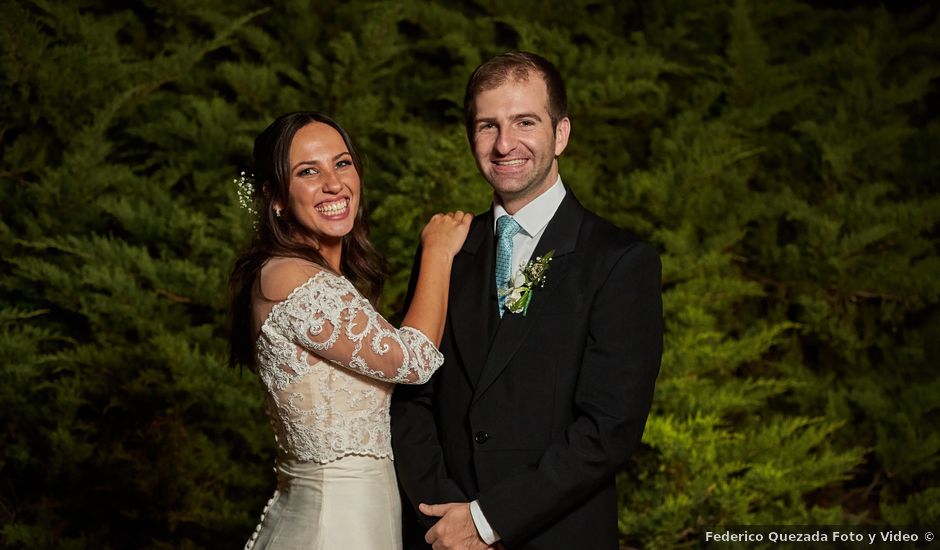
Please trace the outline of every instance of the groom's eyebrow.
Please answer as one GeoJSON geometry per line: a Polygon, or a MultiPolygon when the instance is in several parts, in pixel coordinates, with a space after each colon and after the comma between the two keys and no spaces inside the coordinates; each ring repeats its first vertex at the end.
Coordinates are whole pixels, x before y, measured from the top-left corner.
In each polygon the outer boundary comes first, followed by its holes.
{"type": "MultiPolygon", "coordinates": [[[[536,112],[522,112],[524,113],[513,114],[507,118],[511,121],[515,121],[526,118],[530,118],[541,121],[542,117],[536,112]]],[[[491,123],[499,121],[497,117],[479,117],[479,116],[474,119],[474,125],[483,122],[491,123]]]]}

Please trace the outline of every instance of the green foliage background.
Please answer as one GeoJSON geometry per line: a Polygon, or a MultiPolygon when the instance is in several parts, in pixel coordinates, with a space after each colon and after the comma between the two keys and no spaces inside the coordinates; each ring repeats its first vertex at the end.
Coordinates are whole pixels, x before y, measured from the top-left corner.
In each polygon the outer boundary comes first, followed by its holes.
{"type": "Polygon", "coordinates": [[[33,548],[232,547],[245,541],[273,487],[273,445],[254,376],[225,368],[225,280],[237,252],[247,241],[251,223],[237,205],[232,178],[249,167],[252,139],[274,117],[289,110],[316,109],[331,113],[349,129],[366,156],[366,191],[375,239],[392,268],[382,307],[389,314],[400,304],[420,226],[436,210],[487,208],[490,193],[473,166],[461,124],[462,87],[473,68],[489,56],[513,48],[535,51],[555,61],[569,83],[573,139],[560,164],[563,176],[587,207],[648,237],[662,251],[667,332],[663,368],[642,449],[619,478],[623,543],[645,549],[701,545],[703,530],[738,524],[936,524],[940,518],[940,432],[938,219],[940,34],[937,6],[927,3],[648,0],[600,1],[346,2],[221,0],[134,0],[117,7],[103,1],[8,0],[0,4],[0,156],[0,438],[0,546],[33,548]]]}

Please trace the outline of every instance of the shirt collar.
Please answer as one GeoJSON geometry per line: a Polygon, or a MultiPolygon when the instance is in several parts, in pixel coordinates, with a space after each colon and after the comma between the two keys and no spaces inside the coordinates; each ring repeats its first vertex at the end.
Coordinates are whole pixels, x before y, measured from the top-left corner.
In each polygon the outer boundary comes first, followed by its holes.
{"type": "MultiPolygon", "coordinates": [[[[512,216],[528,236],[532,237],[541,232],[554,215],[566,195],[566,191],[559,174],[555,183],[547,190],[526,205],[512,216]]],[[[496,226],[496,221],[503,215],[509,215],[502,205],[494,201],[493,211],[494,215],[494,234],[496,226]]]]}

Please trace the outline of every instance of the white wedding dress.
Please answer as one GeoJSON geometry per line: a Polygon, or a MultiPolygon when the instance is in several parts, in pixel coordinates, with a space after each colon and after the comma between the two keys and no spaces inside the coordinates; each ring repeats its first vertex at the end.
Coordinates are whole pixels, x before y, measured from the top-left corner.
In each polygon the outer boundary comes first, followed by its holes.
{"type": "Polygon", "coordinates": [[[273,427],[278,451],[276,466],[278,488],[262,514],[261,521],[245,549],[372,550],[401,549],[400,503],[390,444],[389,405],[394,383],[425,383],[444,360],[441,354],[422,332],[406,326],[398,330],[385,321],[347,279],[322,270],[298,287],[284,300],[275,304],[261,327],[255,348],[258,370],[265,393],[265,409],[273,427]]]}

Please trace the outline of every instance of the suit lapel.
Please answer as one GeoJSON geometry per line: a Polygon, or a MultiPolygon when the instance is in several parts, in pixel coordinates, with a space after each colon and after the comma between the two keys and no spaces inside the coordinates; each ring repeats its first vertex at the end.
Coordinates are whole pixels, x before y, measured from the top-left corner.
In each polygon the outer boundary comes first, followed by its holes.
{"type": "Polygon", "coordinates": [[[474,403],[480,397],[506,367],[519,348],[534,324],[533,320],[541,308],[552,299],[552,295],[567,275],[574,262],[574,253],[584,211],[569,189],[566,196],[556,213],[546,228],[533,254],[533,258],[545,255],[549,250],[554,250],[544,287],[535,290],[533,297],[526,315],[506,312],[500,322],[486,357],[482,372],[474,394],[474,403]]]}
{"type": "Polygon", "coordinates": [[[496,308],[494,272],[495,252],[492,215],[491,211],[477,217],[461,251],[454,260],[449,309],[449,320],[463,367],[472,386],[476,386],[485,358],[496,308]]]}

